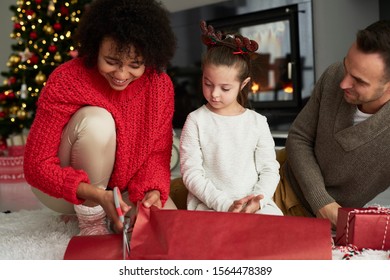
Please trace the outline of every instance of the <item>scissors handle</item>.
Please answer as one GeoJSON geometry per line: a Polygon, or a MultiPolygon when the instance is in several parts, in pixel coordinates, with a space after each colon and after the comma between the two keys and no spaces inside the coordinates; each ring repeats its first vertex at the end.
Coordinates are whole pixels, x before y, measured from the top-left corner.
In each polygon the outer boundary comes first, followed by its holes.
{"type": "Polygon", "coordinates": [[[117,213],[121,222],[124,223],[124,215],[120,206],[120,201],[121,195],[120,191],[118,187],[114,187],[113,191],[114,197],[114,201],[117,213]]]}

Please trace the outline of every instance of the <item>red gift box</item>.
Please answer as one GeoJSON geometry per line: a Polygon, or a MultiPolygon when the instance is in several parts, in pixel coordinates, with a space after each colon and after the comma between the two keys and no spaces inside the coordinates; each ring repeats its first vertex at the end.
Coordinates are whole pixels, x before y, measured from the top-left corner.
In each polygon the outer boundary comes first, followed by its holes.
{"type": "MultiPolygon", "coordinates": [[[[184,259],[189,260],[240,259],[295,260],[332,259],[331,231],[330,222],[324,219],[237,213],[231,213],[208,211],[168,210],[160,210],[154,207],[147,208],[140,206],[130,242],[130,259],[184,259]]],[[[120,235],[108,235],[106,236],[75,236],[70,241],[63,259],[120,259],[122,255],[122,245],[120,235]],[[103,253],[109,251],[110,255],[103,253]]]]}
{"type": "Polygon", "coordinates": [[[360,250],[364,248],[378,250],[390,250],[390,208],[374,207],[370,207],[368,208],[339,208],[337,225],[336,230],[336,237],[335,241],[336,245],[347,245],[351,244],[355,246],[360,250]]]}
{"type": "Polygon", "coordinates": [[[3,183],[16,183],[25,182],[25,180],[23,170],[23,156],[1,156],[0,159],[0,184],[3,183]]]}
{"type": "Polygon", "coordinates": [[[7,148],[7,152],[6,156],[0,156],[0,183],[16,183],[25,182],[23,170],[24,149],[25,147],[23,144],[18,146],[11,146],[7,148]]]}

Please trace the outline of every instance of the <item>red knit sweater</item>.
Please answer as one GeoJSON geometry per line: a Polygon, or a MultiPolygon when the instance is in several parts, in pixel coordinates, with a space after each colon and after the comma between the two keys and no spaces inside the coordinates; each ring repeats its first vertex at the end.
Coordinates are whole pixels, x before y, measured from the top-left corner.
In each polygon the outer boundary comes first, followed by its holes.
{"type": "Polygon", "coordinates": [[[174,106],[174,95],[173,86],[169,76],[164,73],[160,74],[148,69],[142,76],[133,82],[124,90],[120,92],[111,89],[108,83],[98,72],[96,68],[91,69],[85,68],[80,58],[76,58],[56,68],[51,74],[39,97],[37,112],[27,140],[24,159],[24,171],[26,180],[29,184],[54,197],[62,198],[74,204],[79,204],[84,202],[76,196],[76,191],[80,182],[90,183],[86,172],[69,167],[61,168],[59,164],[58,152],[62,131],[72,115],[80,108],[87,105],[98,106],[106,109],[111,113],[116,123],[117,139],[116,157],[113,171],[108,186],[112,187],[117,186],[122,190],[128,189],[130,201],[136,202],[142,199],[146,191],[159,189],[163,203],[168,199],[170,180],[170,161],[172,146],[172,121],[174,106]]]}

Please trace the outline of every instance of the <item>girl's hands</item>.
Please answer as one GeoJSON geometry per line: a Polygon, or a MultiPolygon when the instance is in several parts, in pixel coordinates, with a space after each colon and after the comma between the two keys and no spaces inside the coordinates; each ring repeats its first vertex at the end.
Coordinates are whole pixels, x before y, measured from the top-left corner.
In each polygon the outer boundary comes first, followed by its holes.
{"type": "Polygon", "coordinates": [[[262,195],[253,195],[253,194],[245,197],[241,199],[234,201],[232,205],[230,206],[228,211],[231,212],[254,213],[260,209],[260,200],[264,198],[264,196],[262,195]]]}

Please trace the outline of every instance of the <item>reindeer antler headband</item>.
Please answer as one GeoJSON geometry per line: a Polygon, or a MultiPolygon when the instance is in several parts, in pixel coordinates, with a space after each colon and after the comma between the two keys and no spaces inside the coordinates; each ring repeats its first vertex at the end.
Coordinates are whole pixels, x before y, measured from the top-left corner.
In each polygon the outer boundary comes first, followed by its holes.
{"type": "Polygon", "coordinates": [[[246,54],[254,52],[258,49],[258,43],[255,41],[242,36],[242,38],[232,35],[225,35],[225,38],[221,31],[215,31],[213,26],[207,24],[203,19],[200,23],[200,25],[202,32],[201,38],[203,43],[208,47],[211,47],[217,45],[221,45],[229,47],[234,50],[233,54],[246,54]],[[230,37],[234,39],[234,41],[228,41],[223,39],[230,37]]]}

